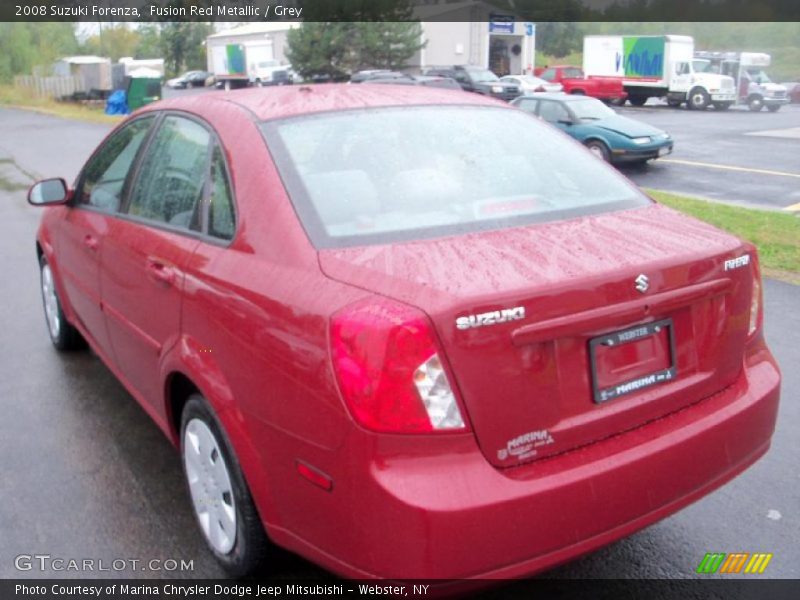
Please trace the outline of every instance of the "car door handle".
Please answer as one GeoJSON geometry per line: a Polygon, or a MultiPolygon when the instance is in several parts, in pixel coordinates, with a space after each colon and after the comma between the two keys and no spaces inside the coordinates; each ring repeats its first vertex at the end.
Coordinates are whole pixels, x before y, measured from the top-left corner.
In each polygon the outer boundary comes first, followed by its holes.
{"type": "Polygon", "coordinates": [[[92,251],[97,251],[99,243],[97,239],[93,236],[87,233],[83,240],[85,247],[92,251]]]}
{"type": "Polygon", "coordinates": [[[175,280],[175,271],[173,267],[158,259],[148,258],[146,268],[148,276],[155,281],[169,285],[173,284],[175,280]]]}

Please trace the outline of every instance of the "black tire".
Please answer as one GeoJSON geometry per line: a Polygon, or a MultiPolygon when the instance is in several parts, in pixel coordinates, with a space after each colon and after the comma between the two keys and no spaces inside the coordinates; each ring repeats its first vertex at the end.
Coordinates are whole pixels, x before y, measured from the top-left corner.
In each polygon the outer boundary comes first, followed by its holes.
{"type": "Polygon", "coordinates": [[[749,98],[748,101],[748,106],[749,110],[753,112],[757,112],[761,111],[764,107],[764,102],[762,97],[757,95],[749,98]]]}
{"type": "Polygon", "coordinates": [[[198,513],[194,510],[196,519],[209,549],[221,565],[230,576],[238,578],[252,573],[264,563],[270,549],[270,545],[240,466],[227,437],[212,409],[201,394],[192,394],[182,410],[181,423],[180,445],[184,477],[190,499],[194,508],[187,470],[186,449],[186,430],[189,423],[196,419],[202,421],[213,435],[230,478],[232,492],[232,501],[236,517],[236,531],[233,546],[227,553],[221,553],[215,549],[202,531],[198,513]]]}
{"type": "Polygon", "coordinates": [[[607,145],[603,142],[599,140],[588,140],[585,144],[586,148],[590,150],[594,154],[600,158],[602,158],[605,162],[610,163],[611,155],[610,151],[607,145]]]}
{"type": "Polygon", "coordinates": [[[611,98],[608,103],[613,106],[619,107],[624,106],[625,102],[626,102],[626,98],[611,98]]]}
{"type": "Polygon", "coordinates": [[[631,105],[638,107],[644,106],[649,98],[646,96],[638,96],[634,95],[627,98],[631,105]]]}
{"type": "Polygon", "coordinates": [[[724,111],[729,110],[732,104],[731,102],[716,102],[718,103],[713,103],[715,110],[720,111],[724,111]]]}
{"type": "Polygon", "coordinates": [[[688,97],[687,104],[688,107],[693,110],[706,110],[711,103],[711,99],[708,93],[702,88],[697,87],[691,90],[688,97]]]}
{"type": "Polygon", "coordinates": [[[777,112],[779,109],[780,111],[781,105],[779,104],[774,104],[772,105],[768,105],[767,108],[770,112],[777,112]]]}
{"type": "Polygon", "coordinates": [[[50,338],[53,345],[57,350],[67,352],[86,348],[86,343],[79,331],[66,319],[51,270],[46,258],[42,255],[39,260],[40,266],[40,286],[45,314],[45,320],[50,338]],[[52,286],[53,300],[50,305],[50,310],[58,323],[55,327],[51,323],[51,318],[48,314],[48,303],[47,298],[48,294],[45,280],[49,271],[49,282],[48,286],[52,286]]]}

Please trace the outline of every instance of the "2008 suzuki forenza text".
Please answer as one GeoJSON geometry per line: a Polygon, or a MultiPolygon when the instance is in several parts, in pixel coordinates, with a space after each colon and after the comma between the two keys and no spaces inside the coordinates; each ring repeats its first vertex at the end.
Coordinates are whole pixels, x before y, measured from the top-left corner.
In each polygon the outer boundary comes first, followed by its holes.
{"type": "Polygon", "coordinates": [[[72,187],[58,178],[37,183],[29,193],[31,204],[46,205],[36,243],[48,331],[56,348],[65,351],[88,343],[180,450],[191,504],[210,549],[234,576],[269,567],[268,543],[279,544],[345,576],[403,578],[511,577],[532,574],[616,540],[671,514],[734,478],[767,451],[776,420],[781,375],[763,339],[761,286],[755,247],[654,202],[577,143],[526,113],[492,99],[434,88],[323,85],[211,93],[151,104],[118,126],[90,158],[72,187]]]}

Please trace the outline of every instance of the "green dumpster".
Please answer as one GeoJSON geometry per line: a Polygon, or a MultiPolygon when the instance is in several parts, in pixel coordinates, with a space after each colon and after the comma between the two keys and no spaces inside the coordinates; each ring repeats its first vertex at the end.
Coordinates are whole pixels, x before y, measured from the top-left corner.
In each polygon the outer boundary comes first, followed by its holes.
{"type": "Polygon", "coordinates": [[[127,87],[127,103],[130,110],[134,111],[145,105],[155,101],[160,100],[162,91],[162,78],[155,73],[138,75],[135,70],[129,77],[127,87]]]}

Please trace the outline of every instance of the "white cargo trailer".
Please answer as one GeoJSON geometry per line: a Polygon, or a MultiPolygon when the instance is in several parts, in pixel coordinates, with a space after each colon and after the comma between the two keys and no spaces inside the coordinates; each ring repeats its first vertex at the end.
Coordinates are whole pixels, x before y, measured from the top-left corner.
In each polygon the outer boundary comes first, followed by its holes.
{"type": "Polygon", "coordinates": [[[713,104],[716,108],[725,110],[737,100],[733,78],[712,72],[710,63],[694,60],[694,41],[692,37],[676,35],[650,36],[626,36],[598,35],[584,37],[584,72],[588,76],[620,77],[631,104],[641,106],[651,97],[666,97],[670,106],[678,106],[685,102],[690,109],[703,110],[713,104]]]}

